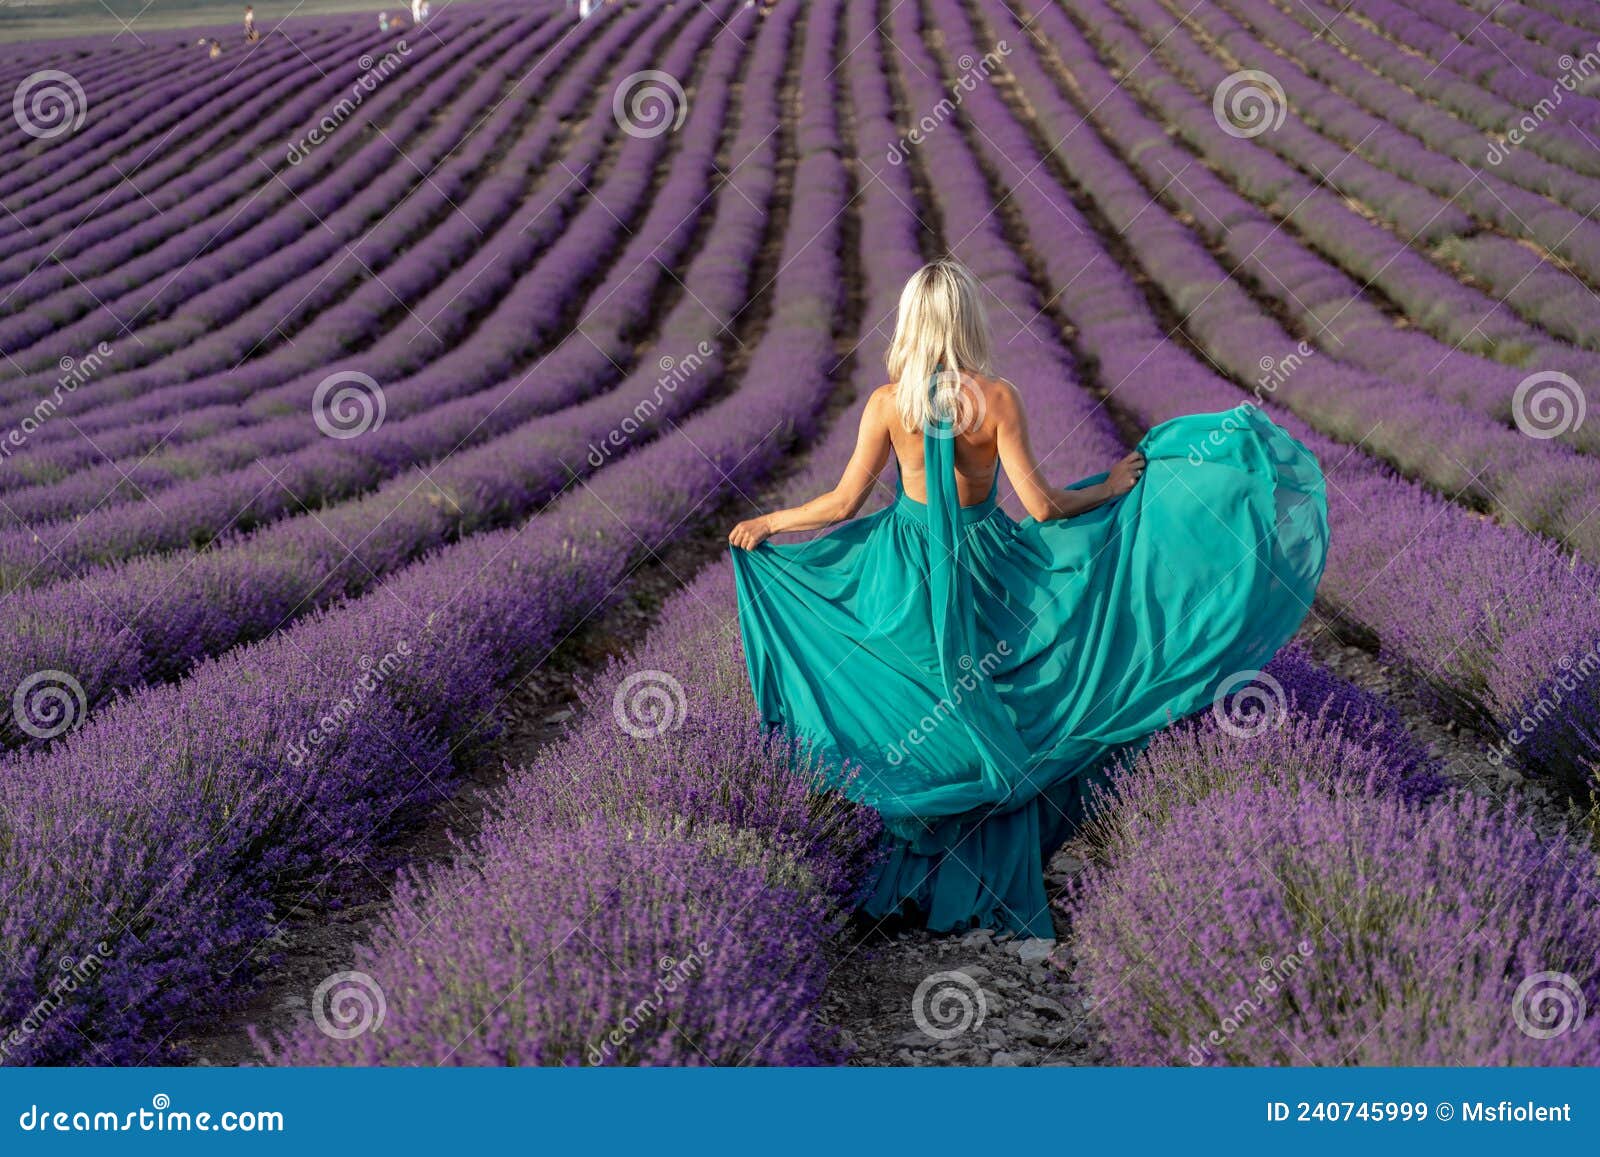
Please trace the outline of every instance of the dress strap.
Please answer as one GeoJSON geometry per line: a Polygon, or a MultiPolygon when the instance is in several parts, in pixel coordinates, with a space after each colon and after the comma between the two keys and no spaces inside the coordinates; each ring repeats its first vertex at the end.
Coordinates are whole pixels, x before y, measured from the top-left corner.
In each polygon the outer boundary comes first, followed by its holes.
{"type": "MultiPolygon", "coordinates": [[[[970,735],[983,763],[983,775],[997,799],[1005,800],[1027,776],[1031,756],[989,675],[995,659],[980,652],[972,574],[963,556],[966,536],[955,469],[955,430],[951,417],[932,413],[924,430],[929,548],[929,583],[934,631],[942,681],[948,701],[970,735]]],[[[936,388],[937,372],[929,384],[930,401],[936,388]]]]}

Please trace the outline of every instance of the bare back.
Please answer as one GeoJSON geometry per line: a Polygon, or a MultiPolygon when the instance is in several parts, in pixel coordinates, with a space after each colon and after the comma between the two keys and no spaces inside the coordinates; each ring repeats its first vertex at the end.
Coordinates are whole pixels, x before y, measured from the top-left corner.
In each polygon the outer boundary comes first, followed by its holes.
{"type": "MultiPolygon", "coordinates": [[[[961,506],[978,505],[989,497],[1000,465],[996,408],[988,404],[999,382],[995,379],[969,375],[979,385],[982,400],[970,418],[970,428],[957,433],[954,438],[957,490],[961,506]]],[[[886,395],[884,412],[891,415],[886,424],[895,457],[899,465],[902,488],[914,501],[927,502],[927,489],[922,430],[908,431],[893,415],[894,384],[881,386],[879,392],[886,395]]]]}

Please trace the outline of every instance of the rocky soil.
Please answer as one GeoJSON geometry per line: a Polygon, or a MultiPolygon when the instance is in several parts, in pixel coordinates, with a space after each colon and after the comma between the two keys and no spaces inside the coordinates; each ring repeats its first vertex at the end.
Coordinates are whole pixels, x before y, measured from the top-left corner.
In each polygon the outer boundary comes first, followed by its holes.
{"type": "MultiPolygon", "coordinates": [[[[1100,1065],[1110,1060],[1086,992],[1075,980],[1072,944],[1065,918],[1056,914],[1057,940],[1024,939],[980,929],[961,935],[935,935],[919,929],[893,931],[882,927],[859,927],[842,949],[822,1005],[825,1020],[840,1029],[841,1043],[851,1050],[850,1064],[866,1066],[973,1065],[1015,1067],[1100,1065]]],[[[1050,893],[1057,896],[1083,864],[1065,849],[1052,862],[1046,877],[1050,893]]]]}

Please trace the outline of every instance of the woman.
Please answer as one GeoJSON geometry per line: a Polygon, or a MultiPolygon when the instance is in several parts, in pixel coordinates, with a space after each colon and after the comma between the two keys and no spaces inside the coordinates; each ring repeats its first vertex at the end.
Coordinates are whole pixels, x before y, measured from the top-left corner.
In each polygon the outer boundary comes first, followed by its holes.
{"type": "Polygon", "coordinates": [[[1158,426],[1108,472],[1062,488],[1048,484],[1033,450],[1020,391],[992,373],[992,343],[976,279],[954,260],[923,267],[905,287],[887,365],[892,381],[866,402],[854,455],[835,489],[807,503],[740,523],[730,533],[747,665],[761,717],[812,744],[846,790],[883,814],[886,853],[864,906],[869,915],[909,914],[937,931],[989,925],[1043,938],[1053,936],[1042,865],[1080,821],[1109,760],[1136,751],[1155,730],[1210,703],[1225,679],[1262,664],[1292,635],[1310,606],[1327,552],[1326,504],[1322,474],[1311,453],[1249,403],[1223,414],[1186,416],[1158,426]],[[898,466],[897,500],[879,513],[854,520],[891,456],[898,466]],[[1015,522],[996,506],[1001,471],[1029,517],[1015,522]],[[841,524],[833,533],[789,546],[765,542],[772,535],[841,524]]]}

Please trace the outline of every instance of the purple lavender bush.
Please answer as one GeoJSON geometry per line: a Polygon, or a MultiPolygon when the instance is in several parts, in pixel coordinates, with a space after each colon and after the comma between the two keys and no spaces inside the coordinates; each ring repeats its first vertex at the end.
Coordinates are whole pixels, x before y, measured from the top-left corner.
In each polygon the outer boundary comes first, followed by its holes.
{"type": "Polygon", "coordinates": [[[814,1005],[826,976],[826,960],[817,949],[836,919],[827,900],[805,887],[805,873],[788,857],[730,830],[689,839],[667,830],[620,831],[606,823],[487,844],[476,859],[399,888],[392,918],[354,963],[367,999],[360,1034],[327,1033],[325,1023],[350,1031],[337,989],[306,1023],[277,1041],[262,1041],[267,1058],[275,1064],[528,1065],[658,1065],[817,1064],[836,1059],[835,1050],[800,1011],[814,1005]]]}
{"type": "Polygon", "coordinates": [[[1597,863],[1591,849],[1541,838],[1520,813],[1459,792],[1422,807],[1371,787],[1388,770],[1378,749],[1351,744],[1339,731],[1300,720],[1262,741],[1202,730],[1159,737],[1117,785],[1123,808],[1104,846],[1110,862],[1090,867],[1069,902],[1082,968],[1117,1063],[1133,1064],[1372,1065],[1567,1065],[1600,1063],[1600,1028],[1581,1013],[1600,996],[1600,909],[1591,902],[1597,863]]]}
{"type": "Polygon", "coordinates": [[[1373,774],[1372,789],[1384,793],[1395,792],[1405,799],[1422,802],[1441,793],[1448,784],[1431,749],[1408,730],[1397,708],[1387,700],[1344,679],[1314,660],[1307,645],[1297,640],[1281,650],[1262,670],[1283,689],[1285,710],[1310,718],[1317,730],[1324,734],[1336,729],[1348,744],[1376,749],[1383,757],[1383,768],[1373,774]]]}

